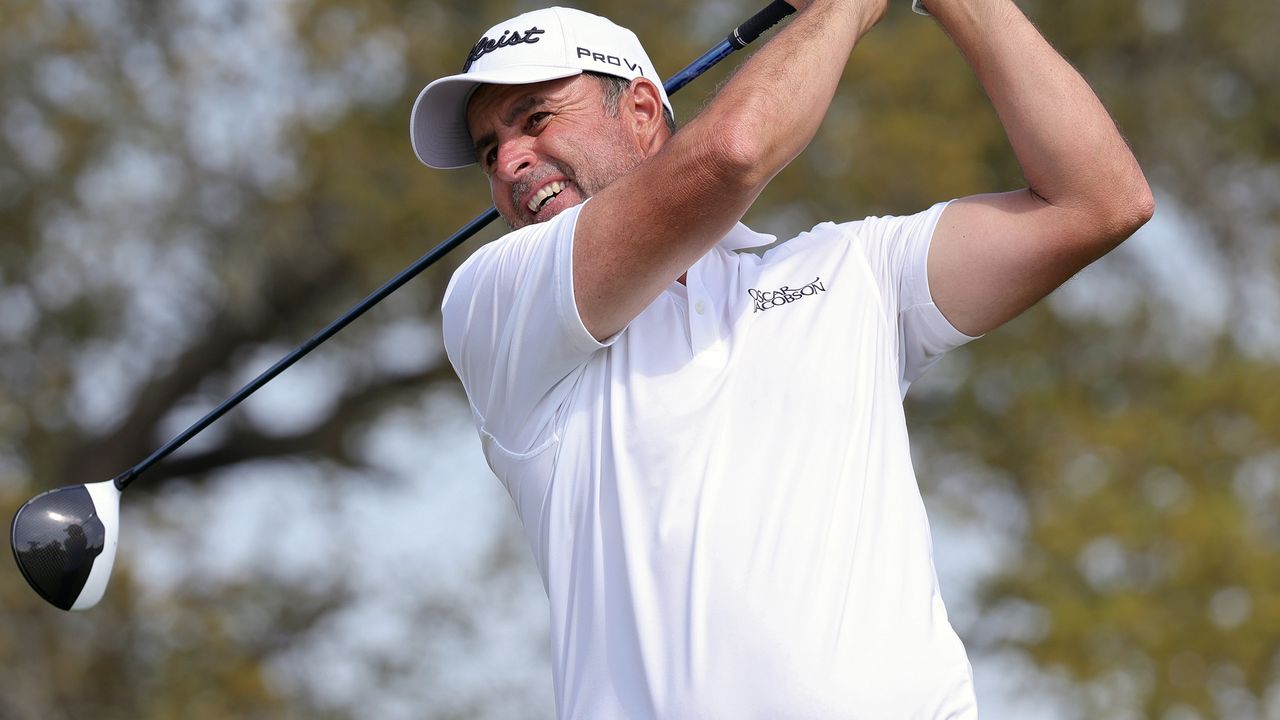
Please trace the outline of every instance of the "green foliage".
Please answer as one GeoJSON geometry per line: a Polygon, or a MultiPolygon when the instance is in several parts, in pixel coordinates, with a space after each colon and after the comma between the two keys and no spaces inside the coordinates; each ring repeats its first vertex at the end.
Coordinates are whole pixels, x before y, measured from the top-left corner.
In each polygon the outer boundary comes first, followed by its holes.
{"type": "MultiPolygon", "coordinates": [[[[1125,707],[1155,718],[1178,706],[1194,707],[1210,715],[1237,716],[1231,698],[1243,691],[1259,702],[1276,681],[1276,649],[1280,640],[1280,584],[1273,570],[1280,557],[1280,402],[1267,388],[1280,381],[1280,368],[1225,352],[1200,370],[1103,351],[1123,349],[1124,339],[1097,328],[1063,327],[1042,311],[1016,322],[1002,338],[989,338],[1001,357],[973,364],[1003,379],[975,378],[947,402],[927,402],[917,407],[939,458],[965,454],[987,467],[985,484],[1004,488],[1018,497],[1018,511],[1004,517],[1017,539],[1017,560],[991,576],[981,595],[990,617],[970,637],[971,645],[1021,648],[1042,667],[1064,672],[1083,684],[1077,701],[1089,716],[1117,714],[1125,707]],[[1012,632],[1001,624],[1010,610],[1034,608],[1032,628],[1012,632]],[[1124,693],[1098,690],[1117,676],[1127,676],[1138,690],[1124,693]],[[1076,343],[1081,333],[1091,338],[1093,348],[1076,343]]],[[[987,512],[981,495],[943,493],[975,517],[987,512]]],[[[935,465],[933,477],[945,477],[947,470],[935,465]]]]}

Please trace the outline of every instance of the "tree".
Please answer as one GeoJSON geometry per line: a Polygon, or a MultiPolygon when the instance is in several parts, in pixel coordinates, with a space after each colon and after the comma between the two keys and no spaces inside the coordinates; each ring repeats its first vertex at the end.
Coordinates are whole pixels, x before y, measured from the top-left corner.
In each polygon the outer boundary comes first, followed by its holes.
{"type": "MultiPolygon", "coordinates": [[[[1280,5],[1256,0],[1202,6],[1177,0],[1028,2],[1021,5],[1093,84],[1133,144],[1161,200],[1153,227],[1022,318],[956,353],[914,389],[909,411],[930,512],[997,530],[1012,550],[981,582],[978,608],[960,629],[977,656],[1017,653],[1065,682],[1082,714],[1273,714],[1278,616],[1273,574],[1277,537],[1277,353],[1278,92],[1273,45],[1280,5]]],[[[423,82],[459,67],[477,32],[517,9],[503,2],[13,3],[0,12],[0,228],[0,509],[46,488],[113,477],[485,206],[484,182],[472,174],[424,171],[411,156],[404,132],[410,105],[423,82]]],[[[125,549],[104,606],[82,617],[45,609],[12,573],[0,573],[0,655],[14,671],[0,679],[0,716],[288,716],[359,715],[339,694],[301,681],[287,666],[348,653],[369,669],[365,681],[403,700],[405,716],[507,717],[547,677],[541,631],[497,627],[492,618],[539,612],[531,566],[498,492],[465,568],[427,572],[411,598],[392,598],[413,573],[396,564],[374,591],[355,583],[358,549],[314,565],[309,579],[267,562],[200,583],[157,583],[142,548],[125,549]],[[408,619],[393,625],[417,655],[351,639],[369,593],[408,619]],[[534,680],[506,671],[496,688],[461,687],[461,657],[493,664],[499,643],[534,680]]],[[[421,456],[389,466],[377,448],[457,441],[468,422],[466,405],[439,348],[437,307],[448,274],[470,250],[465,246],[138,482],[126,498],[127,521],[204,561],[212,551],[174,518],[220,504],[224,486],[306,493],[306,513],[341,526],[358,482],[394,517],[397,487],[434,482],[476,459],[436,467],[421,456]]],[[[798,230],[820,220],[916,211],[939,199],[1023,184],[996,120],[945,35],[901,5],[856,49],[839,96],[813,147],[778,178],[746,219],[761,230],[798,230]]],[[[659,71],[674,72],[754,6],[657,2],[638,8],[604,0],[588,9],[614,17],[646,39],[659,71]]],[[[675,99],[677,118],[689,118],[728,68],[718,68],[675,99]]],[[[257,557],[274,558],[269,529],[256,529],[257,557]]]]}

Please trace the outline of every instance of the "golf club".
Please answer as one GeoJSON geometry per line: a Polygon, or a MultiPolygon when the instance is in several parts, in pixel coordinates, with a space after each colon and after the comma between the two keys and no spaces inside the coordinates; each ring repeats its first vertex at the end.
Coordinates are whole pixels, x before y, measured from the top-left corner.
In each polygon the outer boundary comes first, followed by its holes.
{"type": "MultiPolygon", "coordinates": [[[[482,213],[229,397],[214,409],[136,465],[111,480],[53,489],[28,500],[16,513],[11,526],[11,543],[17,564],[28,583],[44,599],[62,610],[83,610],[96,605],[103,596],[114,563],[119,529],[119,500],[121,492],[146,469],[167,456],[279,374],[499,216],[493,207],[482,213]]],[[[733,52],[754,41],[761,34],[795,9],[782,0],[775,0],[732,31],[727,38],[663,83],[669,96],[733,52]]]]}

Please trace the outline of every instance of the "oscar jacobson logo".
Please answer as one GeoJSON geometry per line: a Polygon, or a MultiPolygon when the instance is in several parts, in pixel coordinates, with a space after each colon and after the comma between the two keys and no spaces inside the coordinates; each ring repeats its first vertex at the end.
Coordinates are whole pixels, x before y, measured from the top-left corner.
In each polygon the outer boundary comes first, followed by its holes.
{"type": "Polygon", "coordinates": [[[761,312],[788,304],[803,298],[826,292],[826,289],[819,276],[815,280],[799,288],[792,288],[785,285],[776,290],[768,291],[763,291],[752,288],[747,290],[754,303],[754,312],[761,312]]]}

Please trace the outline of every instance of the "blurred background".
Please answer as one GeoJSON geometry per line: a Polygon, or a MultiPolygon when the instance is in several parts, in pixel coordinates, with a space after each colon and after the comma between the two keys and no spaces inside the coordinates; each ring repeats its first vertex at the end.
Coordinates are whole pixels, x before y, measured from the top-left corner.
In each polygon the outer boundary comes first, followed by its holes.
{"type": "MultiPolygon", "coordinates": [[[[947,604],[972,657],[985,718],[1280,718],[1280,52],[1280,5],[1273,0],[1025,0],[1018,4],[1089,79],[1131,142],[1158,196],[1157,217],[1134,238],[1015,322],[955,352],[911,390],[909,419],[947,604]]],[[[495,0],[6,0],[0,11],[0,508],[7,520],[26,498],[53,487],[108,479],[127,468],[489,204],[479,172],[427,170],[411,155],[408,112],[422,84],[455,71],[482,30],[536,3],[495,0]]],[[[499,234],[494,227],[403,289],[134,485],[125,497],[118,566],[102,606],[75,616],[51,608],[30,591],[9,559],[0,580],[0,718],[548,718],[553,716],[545,597],[506,494],[484,467],[463,394],[440,349],[438,306],[448,274],[470,251],[499,234]]],[[[814,145],[777,179],[746,219],[759,230],[792,234],[822,220],[915,212],[943,198],[1022,186],[1021,175],[980,89],[940,29],[895,0],[886,19],[855,52],[836,102],[814,145]]],[[[635,29],[665,75],[676,71],[759,7],[739,1],[596,0],[580,6],[635,29]]],[[[712,71],[675,98],[678,119],[693,116],[728,68],[712,71]]]]}

